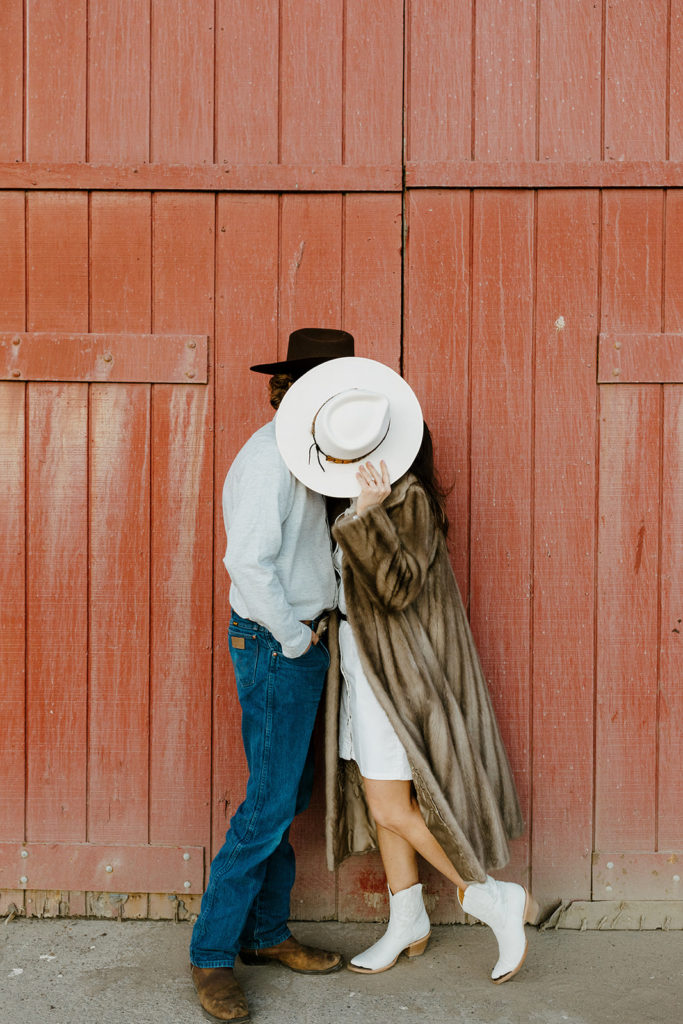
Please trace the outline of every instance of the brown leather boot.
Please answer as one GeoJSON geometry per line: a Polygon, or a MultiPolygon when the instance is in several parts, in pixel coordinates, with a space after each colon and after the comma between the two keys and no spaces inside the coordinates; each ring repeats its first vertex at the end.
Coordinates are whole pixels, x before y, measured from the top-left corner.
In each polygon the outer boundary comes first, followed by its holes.
{"type": "Polygon", "coordinates": [[[212,968],[201,968],[191,964],[192,977],[201,1005],[208,1015],[219,1021],[229,1021],[233,1024],[239,1024],[250,1020],[248,1004],[240,986],[234,977],[233,969],[224,967],[212,968]]]}
{"type": "Polygon", "coordinates": [[[268,963],[279,962],[296,972],[304,974],[330,974],[342,968],[343,962],[341,954],[318,949],[302,945],[291,935],[283,942],[275,946],[257,950],[241,950],[240,955],[243,962],[248,965],[262,965],[268,963]]]}

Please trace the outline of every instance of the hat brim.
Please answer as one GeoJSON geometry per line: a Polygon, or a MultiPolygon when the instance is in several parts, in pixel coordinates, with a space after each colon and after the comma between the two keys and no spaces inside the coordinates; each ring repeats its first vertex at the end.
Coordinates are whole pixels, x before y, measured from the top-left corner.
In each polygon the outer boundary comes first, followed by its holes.
{"type": "Polygon", "coordinates": [[[297,379],[311,369],[323,363],[340,357],[330,356],[323,356],[321,357],[310,357],[294,360],[285,360],[278,362],[263,364],[257,364],[250,367],[250,371],[271,375],[286,374],[294,377],[297,379]]]}
{"type": "Polygon", "coordinates": [[[374,360],[358,357],[340,357],[313,368],[291,386],[283,398],[275,418],[276,439],[283,458],[290,471],[310,489],[327,496],[352,498],[360,494],[360,485],[356,478],[360,464],[370,461],[377,466],[384,459],[392,484],[409,469],[419,449],[423,434],[423,418],[419,401],[406,381],[389,367],[374,360]],[[390,405],[390,426],[386,436],[375,450],[357,462],[342,464],[329,462],[314,448],[311,429],[317,410],[332,396],[347,389],[360,387],[386,395],[390,405]]]}

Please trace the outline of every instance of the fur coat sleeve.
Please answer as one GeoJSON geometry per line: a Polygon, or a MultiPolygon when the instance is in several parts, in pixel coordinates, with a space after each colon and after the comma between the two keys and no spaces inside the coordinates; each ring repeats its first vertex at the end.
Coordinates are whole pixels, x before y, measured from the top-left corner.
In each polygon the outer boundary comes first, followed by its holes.
{"type": "MultiPolygon", "coordinates": [[[[410,762],[417,798],[428,825],[463,878],[482,881],[489,869],[502,867],[509,859],[508,839],[521,833],[523,825],[514,782],[441,532],[437,529],[427,494],[415,478],[408,474],[395,484],[384,504],[338,521],[332,531],[343,552],[343,577],[348,615],[367,679],[405,748],[410,762]]],[[[333,653],[327,693],[326,740],[328,866],[332,867],[350,854],[376,848],[375,828],[366,807],[357,766],[338,759],[339,666],[334,627],[330,637],[333,653]]]]}

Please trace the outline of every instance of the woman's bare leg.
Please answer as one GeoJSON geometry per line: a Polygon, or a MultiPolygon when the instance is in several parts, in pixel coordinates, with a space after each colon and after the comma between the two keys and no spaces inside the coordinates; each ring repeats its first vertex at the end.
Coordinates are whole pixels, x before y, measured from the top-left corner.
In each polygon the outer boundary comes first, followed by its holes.
{"type": "Polygon", "coordinates": [[[401,836],[377,824],[377,836],[379,849],[389,888],[393,894],[417,884],[419,880],[418,868],[416,852],[411,844],[401,836]]]}
{"type": "MultiPolygon", "coordinates": [[[[376,780],[363,778],[368,804],[378,826],[378,840],[390,890],[395,892],[408,886],[398,885],[400,879],[413,877],[408,869],[409,862],[405,845],[395,843],[382,833],[390,833],[418,853],[458,887],[464,890],[468,884],[458,873],[440,845],[427,827],[417,802],[412,795],[411,782],[406,780],[376,780]],[[384,855],[385,848],[392,859],[391,869],[387,864],[384,855]],[[392,883],[392,878],[398,887],[392,883]]],[[[407,885],[415,884],[418,878],[414,877],[407,885]]]]}

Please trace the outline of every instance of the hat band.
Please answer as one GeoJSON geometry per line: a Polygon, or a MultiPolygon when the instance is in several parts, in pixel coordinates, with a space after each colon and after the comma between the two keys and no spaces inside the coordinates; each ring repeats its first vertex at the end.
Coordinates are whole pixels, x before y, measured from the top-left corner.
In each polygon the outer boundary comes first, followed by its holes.
{"type": "Polygon", "coordinates": [[[390,418],[384,434],[376,444],[371,449],[357,457],[346,459],[339,458],[328,454],[321,448],[316,439],[315,434],[315,428],[317,417],[323,407],[333,399],[329,399],[317,411],[312,422],[311,429],[311,433],[313,441],[309,448],[308,461],[309,466],[311,462],[311,455],[314,449],[316,454],[318,464],[322,471],[325,472],[325,468],[321,461],[321,454],[326,461],[334,464],[343,465],[351,464],[360,462],[365,459],[377,449],[387,437],[390,427],[390,418]]]}

